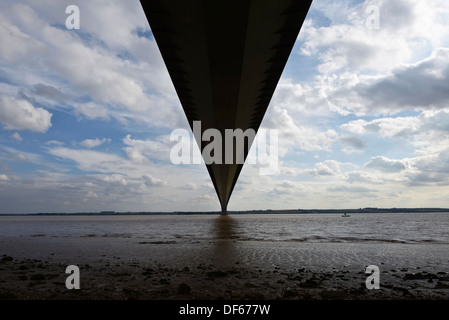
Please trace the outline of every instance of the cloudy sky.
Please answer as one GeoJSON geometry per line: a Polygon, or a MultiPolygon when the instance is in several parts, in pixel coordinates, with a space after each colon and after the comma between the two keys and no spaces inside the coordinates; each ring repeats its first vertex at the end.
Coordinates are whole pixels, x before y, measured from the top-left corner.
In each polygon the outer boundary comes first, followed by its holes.
{"type": "MultiPolygon", "coordinates": [[[[177,128],[188,128],[186,119],[138,0],[129,1],[1,0],[0,5],[0,213],[55,212],[220,210],[218,200],[204,165],[174,165],[170,160],[170,133],[177,128]],[[66,7],[72,4],[80,6],[80,30],[66,28],[66,7]]],[[[313,208],[402,207],[449,207],[449,2],[444,0],[380,0],[356,1],[314,0],[262,125],[265,129],[279,129],[279,166],[275,175],[261,176],[256,165],[245,165],[229,204],[229,210],[313,208]]]]}

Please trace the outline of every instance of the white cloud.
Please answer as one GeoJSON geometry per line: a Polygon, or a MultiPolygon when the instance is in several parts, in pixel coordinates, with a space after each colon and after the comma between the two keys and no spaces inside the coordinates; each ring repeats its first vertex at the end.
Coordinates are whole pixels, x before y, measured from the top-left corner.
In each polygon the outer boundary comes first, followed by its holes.
{"type": "Polygon", "coordinates": [[[11,130],[27,130],[45,133],[51,126],[51,120],[52,114],[43,108],[35,107],[26,100],[16,99],[10,96],[0,95],[0,122],[4,124],[6,129],[11,130]]]}
{"type": "Polygon", "coordinates": [[[167,184],[167,182],[160,179],[154,177],[150,174],[146,174],[141,177],[141,178],[146,186],[150,187],[157,186],[163,186],[167,184]]]}
{"type": "Polygon", "coordinates": [[[63,146],[65,143],[61,141],[53,140],[49,140],[51,141],[47,141],[46,144],[48,145],[52,145],[63,146]]]}
{"type": "Polygon", "coordinates": [[[376,34],[367,32],[364,26],[359,28],[349,25],[337,25],[337,26],[314,28],[307,28],[303,36],[305,39],[305,44],[302,53],[309,55],[318,55],[323,62],[318,67],[319,73],[328,74],[339,70],[346,69],[353,71],[361,70],[372,71],[383,71],[388,70],[411,56],[410,48],[406,47],[406,42],[400,38],[394,38],[388,31],[378,31],[376,34]]]}
{"type": "Polygon", "coordinates": [[[109,175],[105,175],[102,180],[106,182],[114,184],[118,184],[124,186],[128,185],[128,183],[127,181],[122,175],[118,174],[113,174],[109,175]]]}
{"type": "Polygon", "coordinates": [[[98,104],[91,102],[87,103],[76,105],[75,114],[84,116],[85,117],[89,119],[97,119],[108,120],[110,119],[109,115],[108,110],[107,108],[98,104]]]}
{"type": "Polygon", "coordinates": [[[112,140],[104,138],[100,140],[101,139],[95,138],[97,139],[88,139],[84,140],[81,142],[79,144],[84,147],[89,148],[93,148],[101,145],[106,142],[110,142],[112,140]]]}
{"type": "Polygon", "coordinates": [[[328,188],[329,191],[334,192],[350,193],[354,194],[367,193],[372,193],[376,190],[363,187],[345,186],[334,186],[328,188]]]}
{"type": "Polygon", "coordinates": [[[353,165],[349,163],[343,163],[338,161],[332,160],[324,160],[326,161],[316,163],[313,169],[307,169],[296,172],[302,174],[307,174],[318,177],[324,177],[328,176],[341,177],[343,176],[345,167],[352,167],[353,165]]]}
{"type": "Polygon", "coordinates": [[[369,0],[350,8],[347,1],[314,1],[312,6],[330,19],[330,25],[316,27],[311,19],[306,21],[300,35],[300,40],[305,42],[301,49],[303,54],[319,56],[321,62],[318,69],[323,73],[330,73],[344,68],[351,71],[358,72],[362,70],[379,71],[385,72],[390,70],[399,64],[422,58],[429,46],[433,49],[448,43],[447,36],[449,32],[447,21],[444,17],[449,9],[449,5],[445,1],[406,0],[391,1],[385,0],[369,0]],[[367,21],[371,18],[371,13],[365,10],[372,4],[379,10],[380,29],[371,29],[367,27],[367,21]]]}
{"type": "Polygon", "coordinates": [[[88,190],[88,195],[87,193],[86,198],[98,198],[98,196],[95,192],[89,191],[88,190]]]}
{"type": "Polygon", "coordinates": [[[281,84],[281,92],[297,103],[291,103],[289,110],[295,117],[331,116],[337,114],[344,115],[355,114],[359,116],[369,115],[396,114],[405,110],[419,110],[442,109],[449,105],[449,91],[446,86],[449,81],[449,48],[438,48],[430,56],[413,63],[404,63],[396,65],[390,71],[373,75],[361,72],[336,72],[330,75],[319,75],[315,82],[307,86],[288,85],[293,88],[289,94],[281,84]]]}
{"type": "Polygon", "coordinates": [[[9,181],[10,180],[8,176],[4,174],[0,174],[0,181],[9,181]]]}
{"type": "Polygon", "coordinates": [[[382,178],[382,176],[373,174],[372,172],[369,172],[365,170],[364,171],[360,170],[353,170],[355,171],[347,172],[345,182],[347,182],[351,184],[370,184],[368,185],[377,184],[383,184],[384,182],[382,178]]]}
{"type": "Polygon", "coordinates": [[[309,119],[314,116],[320,116],[325,115],[328,111],[328,103],[326,100],[326,94],[321,86],[315,86],[305,83],[295,83],[291,78],[281,78],[275,91],[268,111],[275,106],[281,109],[287,109],[289,113],[296,119],[301,119],[305,117],[309,119]],[[309,107],[312,105],[314,106],[313,108],[309,107]]]}
{"type": "Polygon", "coordinates": [[[23,140],[23,139],[18,132],[15,132],[12,136],[15,140],[19,141],[19,142],[23,140]]]}
{"type": "Polygon", "coordinates": [[[11,24],[2,12],[0,12],[0,39],[2,39],[2,44],[0,47],[0,58],[4,59],[9,62],[13,63],[22,59],[29,57],[29,53],[33,50],[36,50],[36,53],[43,52],[44,47],[41,43],[32,37],[23,32],[16,26],[11,24]]]}
{"type": "Polygon", "coordinates": [[[370,121],[366,121],[361,119],[355,120],[345,124],[341,125],[340,128],[347,131],[359,134],[363,134],[376,133],[386,137],[408,137],[412,134],[416,132],[420,125],[421,120],[416,117],[398,117],[394,118],[388,117],[390,118],[381,118],[370,121]]]}
{"type": "Polygon", "coordinates": [[[391,118],[393,117],[381,118],[370,121],[366,121],[362,119],[355,120],[340,126],[341,129],[358,134],[376,134],[389,139],[400,139],[408,142],[416,148],[416,153],[421,154],[433,154],[444,151],[449,149],[449,109],[441,110],[429,110],[421,112],[418,116],[401,117],[391,118]]]}
{"type": "Polygon", "coordinates": [[[369,0],[351,7],[348,1],[339,2],[323,0],[313,2],[312,8],[319,11],[330,19],[330,25],[318,25],[311,19],[306,21],[299,36],[300,52],[318,60],[318,73],[314,82],[307,85],[292,84],[296,88],[296,108],[302,110],[307,106],[308,114],[316,114],[318,110],[323,115],[335,112],[342,115],[355,114],[360,116],[367,115],[392,114],[415,108],[445,108],[449,101],[449,92],[446,88],[449,77],[448,51],[449,41],[449,26],[445,17],[449,11],[449,3],[442,1],[409,0],[405,1],[369,0]],[[374,5],[380,9],[380,29],[376,30],[369,29],[365,24],[369,16],[365,9],[370,5],[374,5]]]}
{"type": "Polygon", "coordinates": [[[445,150],[435,154],[429,154],[414,158],[410,160],[412,168],[406,175],[411,185],[449,185],[449,148],[445,150]]]}
{"type": "Polygon", "coordinates": [[[149,161],[149,159],[154,159],[170,161],[170,144],[167,136],[163,136],[156,138],[156,140],[147,139],[147,140],[136,139],[132,139],[131,135],[127,135],[123,140],[123,141],[128,147],[123,148],[127,154],[129,159],[136,163],[145,163],[149,161]]]}
{"type": "Polygon", "coordinates": [[[93,171],[107,173],[111,173],[122,172],[127,170],[134,171],[131,164],[125,159],[113,154],[108,154],[108,153],[90,150],[75,150],[62,147],[58,147],[49,150],[48,152],[53,155],[60,158],[75,161],[80,169],[86,171],[93,171]]]}
{"type": "Polygon", "coordinates": [[[374,169],[383,172],[390,173],[394,173],[402,171],[406,169],[407,168],[407,164],[402,160],[393,160],[382,156],[379,156],[372,158],[369,162],[365,164],[365,168],[374,169]]]}
{"type": "Polygon", "coordinates": [[[20,161],[29,161],[29,159],[24,154],[18,153],[20,154],[17,154],[15,158],[20,161]]]}
{"type": "Polygon", "coordinates": [[[199,188],[195,185],[197,184],[191,183],[187,183],[187,185],[186,183],[184,187],[181,188],[188,190],[196,190],[199,188]]]}
{"type": "Polygon", "coordinates": [[[150,32],[146,18],[138,0],[125,3],[121,1],[109,2],[97,1],[83,7],[82,12],[82,32],[69,32],[56,26],[63,25],[66,17],[64,5],[57,1],[50,0],[38,7],[31,1],[16,3],[12,1],[4,1],[0,6],[2,13],[6,18],[1,20],[5,30],[14,29],[15,32],[5,31],[5,39],[11,43],[10,48],[17,48],[20,53],[3,50],[4,61],[8,58],[14,59],[16,70],[9,70],[8,74],[17,79],[17,86],[33,88],[26,93],[42,100],[66,97],[65,102],[74,106],[74,113],[90,119],[108,120],[112,117],[122,120],[128,118],[162,127],[179,124],[185,120],[173,86],[154,39],[139,36],[137,30],[150,32]],[[75,98],[81,96],[90,98],[92,102],[74,103],[75,98]],[[16,72],[22,73],[27,76],[15,77],[16,72]],[[63,93],[58,87],[64,87],[63,93]]]}
{"type": "Polygon", "coordinates": [[[274,104],[268,111],[262,123],[262,127],[278,130],[279,144],[279,149],[278,153],[282,158],[288,151],[292,151],[296,148],[303,150],[309,151],[316,150],[329,150],[332,144],[337,138],[338,134],[332,129],[328,129],[323,131],[313,126],[302,123],[298,123],[297,120],[290,115],[290,110],[286,108],[282,108],[274,104]]]}
{"type": "Polygon", "coordinates": [[[79,149],[72,149],[60,147],[47,150],[50,154],[65,160],[75,161],[79,169],[90,173],[94,172],[101,173],[101,175],[97,175],[102,181],[118,183],[124,185],[125,183],[129,185],[131,180],[136,184],[143,182],[146,186],[155,185],[165,185],[169,179],[172,187],[178,187],[183,188],[185,184],[182,179],[179,179],[180,175],[184,177],[190,177],[186,180],[192,180],[195,175],[204,175],[205,171],[204,167],[193,166],[188,168],[182,168],[170,164],[170,163],[158,166],[155,165],[149,161],[145,163],[136,163],[129,159],[110,153],[91,150],[79,149]],[[162,175],[164,179],[154,177],[154,171],[162,175]]]}
{"type": "Polygon", "coordinates": [[[334,170],[333,170],[323,163],[317,163],[315,166],[315,168],[310,170],[307,170],[304,172],[314,176],[331,176],[335,174],[334,170]]]}
{"type": "Polygon", "coordinates": [[[361,82],[352,87],[337,93],[334,95],[336,103],[342,106],[349,105],[357,113],[396,113],[402,110],[417,108],[421,109],[434,108],[443,108],[449,105],[449,90],[447,90],[447,84],[449,81],[449,49],[438,49],[430,57],[411,65],[406,65],[393,70],[393,74],[369,81],[361,82]],[[354,92],[349,97],[351,99],[355,99],[355,103],[351,105],[348,97],[350,91],[354,92]]]}
{"type": "MultiPolygon", "coordinates": [[[[129,68],[128,63],[114,57],[109,56],[106,52],[102,52],[97,48],[89,48],[80,42],[70,41],[74,39],[64,39],[63,46],[58,42],[51,41],[49,37],[47,40],[57,47],[58,54],[61,58],[56,57],[47,63],[54,69],[58,71],[63,77],[67,79],[78,89],[89,93],[93,99],[99,102],[109,104],[117,108],[124,107],[132,111],[147,111],[151,103],[142,86],[136,78],[132,78],[125,73],[125,68],[129,68]]],[[[61,30],[53,29],[52,33],[59,34],[61,30]]]]}

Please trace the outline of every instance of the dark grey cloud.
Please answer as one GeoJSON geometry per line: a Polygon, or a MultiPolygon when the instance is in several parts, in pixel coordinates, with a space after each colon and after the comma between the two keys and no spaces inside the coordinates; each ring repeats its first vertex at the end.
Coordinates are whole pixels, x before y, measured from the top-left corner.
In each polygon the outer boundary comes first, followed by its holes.
{"type": "Polygon", "coordinates": [[[381,7],[379,8],[381,28],[391,30],[398,30],[406,28],[413,24],[416,19],[419,12],[416,12],[415,8],[410,3],[410,1],[406,0],[397,0],[393,1],[383,1],[381,7]]]}
{"type": "Polygon", "coordinates": [[[420,128],[421,131],[437,131],[441,133],[449,133],[449,112],[447,111],[440,111],[430,116],[426,117],[422,117],[422,122],[420,128]]]}
{"type": "Polygon", "coordinates": [[[45,97],[56,100],[62,100],[70,98],[70,96],[65,94],[59,90],[52,86],[41,83],[38,83],[33,86],[33,88],[31,92],[36,95],[45,97]]]}
{"type": "Polygon", "coordinates": [[[353,136],[345,136],[341,137],[342,142],[348,145],[353,148],[358,150],[362,150],[366,148],[367,147],[367,143],[361,139],[353,136]]]}
{"type": "Polygon", "coordinates": [[[419,158],[415,159],[413,166],[417,170],[413,172],[406,174],[410,185],[449,185],[449,150],[445,150],[434,156],[426,156],[419,158]]]}
{"type": "Polygon", "coordinates": [[[362,99],[368,103],[367,107],[372,110],[381,109],[391,109],[396,112],[398,109],[415,108],[443,108],[449,106],[449,49],[438,49],[431,57],[416,64],[401,68],[396,69],[393,74],[380,79],[370,84],[362,83],[352,88],[362,99]]]}

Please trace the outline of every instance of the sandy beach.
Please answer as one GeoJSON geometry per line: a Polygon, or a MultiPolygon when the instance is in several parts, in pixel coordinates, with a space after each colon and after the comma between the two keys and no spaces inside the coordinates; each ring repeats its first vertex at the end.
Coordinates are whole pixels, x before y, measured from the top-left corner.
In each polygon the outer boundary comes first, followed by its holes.
{"type": "MultiPolygon", "coordinates": [[[[364,267],[356,268],[352,266],[323,267],[303,266],[292,268],[287,265],[259,266],[223,256],[225,263],[219,263],[206,253],[212,259],[200,259],[194,254],[195,250],[204,252],[204,243],[189,243],[190,252],[175,242],[136,242],[134,246],[139,250],[124,252],[120,255],[113,245],[114,241],[110,242],[110,247],[101,254],[96,254],[98,248],[105,245],[104,239],[87,239],[91,245],[78,252],[76,257],[70,249],[74,245],[73,241],[52,241],[42,236],[33,238],[16,239],[10,250],[0,256],[0,299],[37,300],[208,300],[224,299],[229,300],[331,300],[335,299],[354,300],[445,300],[449,298],[449,274],[437,265],[430,268],[425,263],[421,266],[395,268],[381,263],[380,290],[367,290],[365,283],[367,276],[364,271],[364,267]],[[80,268],[80,290],[68,290],[65,285],[66,277],[65,270],[68,265],[75,263],[80,268]],[[140,249],[150,254],[144,256],[139,254],[140,249]],[[177,255],[181,258],[181,251],[186,259],[174,259],[177,255]]],[[[221,246],[223,250],[231,250],[232,240],[227,240],[214,243],[215,250],[221,246]]]]}

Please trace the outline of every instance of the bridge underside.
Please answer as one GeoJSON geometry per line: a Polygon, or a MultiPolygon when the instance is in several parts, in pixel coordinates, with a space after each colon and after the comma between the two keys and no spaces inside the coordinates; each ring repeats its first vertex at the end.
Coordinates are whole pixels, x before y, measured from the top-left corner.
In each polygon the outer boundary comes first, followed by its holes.
{"type": "MultiPolygon", "coordinates": [[[[201,121],[201,132],[213,128],[219,130],[224,138],[224,130],[240,128],[244,131],[250,127],[257,132],[310,6],[312,0],[151,0],[141,0],[141,3],[187,118],[192,129],[194,121],[201,121]]],[[[238,163],[224,164],[225,151],[223,142],[223,164],[206,164],[222,208],[222,214],[226,214],[227,205],[243,165],[238,163]]],[[[245,159],[251,145],[248,145],[244,152],[245,159]]],[[[205,146],[204,142],[200,148],[202,152],[205,146]]]]}

